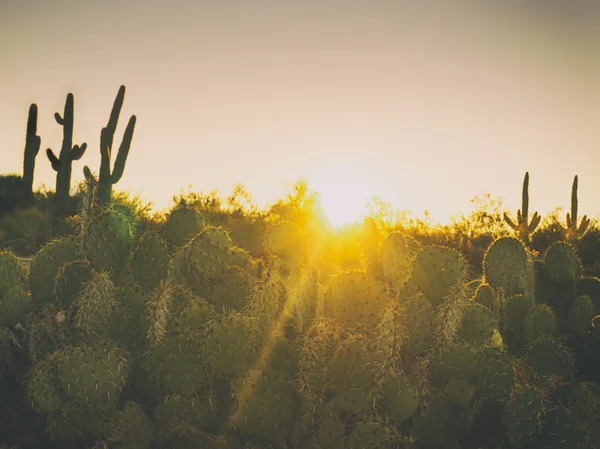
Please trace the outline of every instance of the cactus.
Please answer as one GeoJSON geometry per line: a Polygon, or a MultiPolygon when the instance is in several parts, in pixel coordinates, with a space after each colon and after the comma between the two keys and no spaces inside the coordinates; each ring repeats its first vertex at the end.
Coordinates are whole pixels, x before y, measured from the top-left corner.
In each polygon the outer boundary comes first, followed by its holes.
{"type": "Polygon", "coordinates": [[[417,412],[420,401],[420,398],[416,388],[411,384],[406,376],[402,374],[397,374],[385,380],[382,389],[382,396],[378,399],[378,405],[379,409],[383,415],[393,422],[401,423],[410,418],[417,412]]]}
{"type": "Polygon", "coordinates": [[[522,195],[522,207],[517,213],[517,223],[515,224],[505,212],[504,215],[504,219],[509,226],[514,230],[522,241],[529,243],[531,234],[533,233],[539,224],[541,217],[536,211],[529,222],[529,196],[528,192],[529,182],[529,174],[527,171],[523,182],[522,195]]]}
{"type": "Polygon", "coordinates": [[[589,227],[590,221],[587,217],[587,215],[583,217],[580,224],[578,226],[578,199],[577,195],[578,187],[578,176],[575,176],[572,187],[571,202],[571,212],[566,214],[566,227],[561,227],[566,234],[567,241],[575,242],[581,238],[585,234],[589,227]]]}
{"type": "Polygon", "coordinates": [[[438,306],[442,304],[453,287],[457,286],[465,279],[467,267],[465,261],[459,253],[454,249],[443,247],[430,246],[424,249],[418,254],[413,263],[412,279],[419,288],[431,302],[434,306],[438,306]]]}
{"type": "Polygon", "coordinates": [[[543,396],[534,388],[528,387],[515,391],[515,392],[509,403],[505,406],[504,420],[507,425],[510,447],[517,449],[531,447],[532,443],[541,432],[543,421],[544,411],[543,396]]]}
{"type": "Polygon", "coordinates": [[[109,424],[109,432],[108,441],[123,446],[139,449],[145,449],[149,447],[153,437],[154,429],[152,422],[145,412],[142,406],[134,402],[126,402],[122,410],[118,411],[109,424]]]}
{"type": "Polygon", "coordinates": [[[128,218],[119,213],[107,210],[92,220],[89,224],[84,235],[83,246],[86,256],[96,270],[104,270],[116,276],[125,267],[130,250],[133,237],[131,226],[128,218]]]}
{"type": "Polygon", "coordinates": [[[574,248],[569,243],[559,242],[552,245],[546,252],[544,260],[544,267],[547,274],[552,280],[559,283],[564,282],[575,282],[581,277],[582,267],[579,259],[574,248]]]}
{"type": "Polygon", "coordinates": [[[179,208],[173,210],[167,217],[164,225],[165,237],[168,243],[177,247],[181,247],[188,243],[193,238],[197,236],[205,227],[205,223],[201,215],[193,209],[179,208]]]}
{"type": "Polygon", "coordinates": [[[63,141],[59,156],[58,158],[50,148],[45,151],[52,167],[57,173],[55,195],[55,207],[57,215],[65,215],[69,213],[70,209],[70,192],[72,168],[72,162],[81,159],[87,148],[87,144],[73,145],[74,101],[74,97],[70,92],[67,96],[63,116],[55,112],[55,118],[58,124],[63,126],[63,141]]]}
{"type": "Polygon", "coordinates": [[[35,159],[38,155],[41,144],[41,139],[37,134],[37,118],[38,110],[37,105],[34,103],[30,105],[27,124],[26,143],[24,152],[23,171],[22,199],[23,205],[27,206],[31,204],[33,200],[33,186],[35,166],[35,159]]]}
{"type": "Polygon", "coordinates": [[[131,261],[131,267],[132,273],[137,282],[143,287],[149,289],[156,287],[161,280],[166,280],[169,274],[170,260],[167,245],[159,235],[151,232],[146,232],[137,240],[131,261]]]}
{"type": "Polygon", "coordinates": [[[384,286],[365,273],[356,271],[343,273],[334,278],[326,293],[324,301],[324,309],[325,315],[333,319],[341,326],[349,331],[371,331],[380,323],[387,303],[387,299],[384,286]]]}
{"type": "Polygon", "coordinates": [[[123,389],[126,386],[130,371],[130,364],[127,353],[117,348],[106,346],[92,347],[82,346],[71,349],[62,356],[58,369],[58,379],[62,390],[77,403],[83,406],[87,406],[99,404],[116,405],[123,389]]]}
{"type": "Polygon", "coordinates": [[[520,240],[510,237],[496,239],[488,249],[485,255],[483,264],[484,274],[487,282],[495,289],[503,289],[507,294],[532,293],[534,280],[532,262],[530,256],[520,240]]]}
{"type": "Polygon", "coordinates": [[[557,335],[558,329],[558,320],[555,312],[548,306],[544,304],[538,304],[529,311],[524,323],[524,336],[528,342],[533,342],[542,338],[551,338],[557,335]]]}
{"type": "Polygon", "coordinates": [[[111,171],[111,159],[114,136],[116,129],[125,94],[125,86],[121,86],[115,99],[107,126],[103,128],[101,132],[100,145],[101,160],[98,184],[98,190],[99,202],[104,206],[110,205],[112,196],[112,186],[118,182],[122,177],[133,137],[136,121],[136,116],[132,115],[125,130],[113,169],[111,171]]]}
{"type": "Polygon", "coordinates": [[[83,233],[92,217],[92,214],[94,202],[94,193],[96,184],[96,180],[88,166],[84,166],[83,170],[86,186],[81,206],[80,217],[81,215],[81,228],[83,233]]]}
{"type": "Polygon", "coordinates": [[[589,338],[590,331],[592,327],[592,322],[596,314],[596,310],[594,304],[589,296],[577,296],[571,308],[569,315],[569,320],[574,330],[581,338],[585,339],[589,338]]]}

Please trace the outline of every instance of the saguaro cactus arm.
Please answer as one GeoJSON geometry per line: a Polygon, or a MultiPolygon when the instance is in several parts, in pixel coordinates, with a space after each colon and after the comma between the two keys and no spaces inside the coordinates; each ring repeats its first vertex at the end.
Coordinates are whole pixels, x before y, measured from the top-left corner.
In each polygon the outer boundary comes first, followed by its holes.
{"type": "Polygon", "coordinates": [[[37,105],[34,103],[30,105],[26,131],[26,143],[24,152],[23,171],[23,182],[22,199],[24,204],[29,204],[33,197],[33,185],[35,165],[35,159],[39,152],[41,144],[41,139],[37,134],[37,122],[38,110],[37,105]]]}
{"type": "Polygon", "coordinates": [[[529,220],[529,195],[528,191],[529,183],[529,173],[526,172],[523,183],[522,194],[522,204],[521,209],[518,210],[517,215],[517,223],[515,224],[508,215],[504,212],[504,219],[511,228],[518,233],[519,237],[525,241],[528,241],[531,233],[533,233],[539,224],[541,217],[537,212],[534,213],[530,223],[529,220]]]}
{"type": "Polygon", "coordinates": [[[106,127],[101,130],[100,148],[101,158],[101,162],[99,174],[98,187],[99,199],[102,204],[107,205],[111,203],[112,189],[112,185],[117,183],[122,177],[131,145],[136,123],[136,116],[132,115],[125,130],[112,171],[111,170],[111,160],[114,137],[121,109],[124,101],[125,91],[125,86],[121,86],[117,95],[106,127]]]}
{"type": "Polygon", "coordinates": [[[583,217],[579,226],[577,225],[578,217],[578,176],[576,175],[573,180],[571,199],[571,212],[566,214],[566,222],[567,226],[563,228],[567,235],[567,239],[574,241],[582,237],[588,229],[590,222],[586,215],[583,217]]]}

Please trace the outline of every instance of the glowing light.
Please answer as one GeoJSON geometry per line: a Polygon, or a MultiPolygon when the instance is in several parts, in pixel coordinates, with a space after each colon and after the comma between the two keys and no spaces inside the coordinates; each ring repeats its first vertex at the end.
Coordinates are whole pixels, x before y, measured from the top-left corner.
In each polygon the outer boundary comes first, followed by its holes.
{"type": "Polygon", "coordinates": [[[346,175],[333,174],[327,179],[322,177],[308,180],[308,185],[319,194],[320,205],[328,221],[334,226],[340,226],[345,224],[354,222],[368,214],[367,202],[373,197],[377,195],[373,184],[365,181],[364,177],[357,177],[346,175]]]}

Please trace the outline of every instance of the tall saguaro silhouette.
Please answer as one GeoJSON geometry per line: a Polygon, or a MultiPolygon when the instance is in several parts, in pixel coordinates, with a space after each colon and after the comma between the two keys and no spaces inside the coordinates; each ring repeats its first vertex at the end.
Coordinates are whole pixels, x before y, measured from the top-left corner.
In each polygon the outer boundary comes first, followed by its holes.
{"type": "Polygon", "coordinates": [[[33,186],[35,166],[35,159],[39,152],[41,144],[41,138],[37,134],[37,124],[38,110],[37,105],[34,103],[30,105],[26,131],[26,142],[24,151],[23,170],[23,180],[21,196],[23,205],[27,206],[31,204],[33,200],[33,186]]]}
{"type": "Polygon", "coordinates": [[[70,189],[72,169],[72,162],[81,159],[87,148],[87,144],[73,145],[74,105],[74,98],[72,93],[67,94],[63,117],[59,113],[55,113],[55,118],[58,124],[63,126],[63,141],[59,156],[58,158],[50,148],[46,149],[47,156],[51,163],[52,167],[57,173],[55,195],[55,212],[60,216],[68,214],[70,207],[70,189]]]}
{"type": "Polygon", "coordinates": [[[132,115],[124,132],[123,139],[120,145],[113,169],[111,171],[111,159],[114,137],[120,113],[124,100],[126,87],[122,85],[119,90],[114,102],[107,126],[102,129],[100,143],[101,162],[100,166],[98,183],[97,187],[98,191],[98,198],[101,205],[106,206],[110,205],[112,194],[112,186],[118,182],[122,177],[132,140],[136,122],[136,116],[132,115]]]}

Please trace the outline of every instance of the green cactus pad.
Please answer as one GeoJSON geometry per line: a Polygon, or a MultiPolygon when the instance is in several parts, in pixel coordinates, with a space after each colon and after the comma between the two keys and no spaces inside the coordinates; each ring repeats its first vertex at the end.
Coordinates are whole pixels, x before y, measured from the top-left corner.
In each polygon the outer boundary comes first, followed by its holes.
{"type": "Polygon", "coordinates": [[[268,444],[276,445],[278,447],[285,447],[288,433],[293,421],[295,409],[295,393],[292,385],[275,373],[267,371],[258,376],[253,376],[244,382],[239,394],[240,406],[232,420],[232,424],[241,431],[268,444]]]}
{"type": "Polygon", "coordinates": [[[27,393],[28,399],[34,410],[41,413],[47,413],[58,412],[65,404],[68,400],[60,390],[58,382],[58,369],[60,361],[58,357],[50,357],[43,360],[38,360],[34,365],[27,377],[27,393]]]}
{"type": "Polygon", "coordinates": [[[85,260],[68,262],[60,267],[55,281],[54,290],[55,297],[59,306],[66,308],[77,301],[83,293],[85,286],[92,278],[93,271],[91,265],[85,260]]]}
{"type": "Polygon", "coordinates": [[[201,215],[193,209],[187,209],[183,208],[173,210],[168,216],[164,225],[165,234],[167,242],[177,247],[184,246],[194,237],[200,233],[204,229],[205,223],[201,215]]]}
{"type": "Polygon", "coordinates": [[[382,414],[393,422],[400,423],[412,417],[417,411],[420,403],[420,398],[416,389],[409,381],[407,377],[401,374],[396,374],[386,380],[382,387],[382,392],[378,402],[379,409],[382,414]]]}
{"type": "Polygon", "coordinates": [[[424,249],[418,254],[413,262],[413,267],[412,278],[417,286],[434,305],[441,305],[448,294],[451,288],[456,286],[464,280],[466,273],[466,262],[456,250],[450,248],[431,246],[424,249]]]}
{"type": "Polygon", "coordinates": [[[477,396],[480,398],[486,398],[492,400],[502,400],[508,395],[514,386],[515,380],[514,369],[507,355],[501,349],[491,347],[482,349],[479,353],[479,358],[474,367],[477,377],[477,396]]]}
{"type": "Polygon", "coordinates": [[[0,296],[9,288],[14,286],[17,284],[26,284],[27,280],[27,273],[25,268],[15,255],[7,251],[0,251],[0,296]]]}
{"type": "Polygon", "coordinates": [[[500,315],[502,307],[501,300],[494,290],[488,283],[479,284],[472,299],[476,303],[486,307],[497,317],[500,315]]]}
{"type": "Polygon", "coordinates": [[[17,284],[5,290],[3,295],[0,295],[0,326],[11,328],[15,326],[19,323],[24,323],[28,315],[34,309],[34,304],[30,294],[22,284],[17,284]]]}
{"type": "Polygon", "coordinates": [[[476,303],[470,303],[464,308],[460,326],[458,332],[458,336],[468,343],[477,346],[483,345],[489,343],[493,335],[496,325],[494,317],[490,310],[484,306],[476,303]]]}
{"type": "Polygon", "coordinates": [[[393,449],[398,447],[399,438],[390,428],[376,421],[372,421],[368,422],[361,422],[356,425],[346,440],[346,449],[362,449],[366,448],[379,449],[393,449]]]}
{"type": "Polygon", "coordinates": [[[210,418],[213,412],[214,402],[210,400],[202,394],[192,394],[188,396],[182,396],[174,394],[166,397],[161,404],[159,404],[155,410],[155,417],[161,430],[180,436],[188,433],[190,428],[201,429],[207,427],[211,422],[210,418]]]}
{"type": "Polygon", "coordinates": [[[228,315],[216,320],[209,324],[203,347],[203,358],[210,367],[216,371],[231,379],[242,378],[250,367],[254,359],[256,349],[255,345],[251,319],[238,315],[228,315]]]}
{"type": "Polygon", "coordinates": [[[524,336],[525,321],[530,311],[534,308],[535,304],[529,297],[522,295],[513,295],[506,301],[504,309],[504,329],[512,332],[515,336],[520,337],[524,336]]]}
{"type": "Polygon", "coordinates": [[[383,285],[362,272],[353,271],[340,274],[332,280],[325,295],[324,304],[325,315],[335,320],[340,326],[349,331],[369,331],[374,329],[380,322],[387,303],[387,295],[383,285]]]}
{"type": "Polygon", "coordinates": [[[398,291],[407,280],[411,277],[412,269],[412,262],[416,255],[410,253],[407,244],[406,239],[403,234],[395,232],[388,235],[381,246],[380,255],[380,259],[382,274],[385,280],[391,285],[394,290],[398,291]]]}
{"type": "Polygon", "coordinates": [[[133,236],[130,222],[126,216],[111,211],[107,211],[96,217],[90,222],[84,234],[84,242],[83,247],[87,258],[96,270],[101,270],[115,275],[120,273],[125,267],[129,253],[133,236]]]}
{"type": "Polygon", "coordinates": [[[445,394],[453,404],[459,407],[467,407],[474,400],[476,389],[476,385],[464,378],[450,378],[443,390],[445,394]]]}
{"type": "Polygon", "coordinates": [[[558,333],[558,320],[555,312],[548,306],[544,304],[539,304],[532,308],[524,322],[524,334],[527,341],[532,342],[542,338],[552,338],[558,333]]]}
{"type": "Polygon", "coordinates": [[[43,247],[34,257],[31,263],[29,281],[30,290],[36,306],[41,306],[51,302],[55,299],[54,294],[54,284],[61,267],[66,263],[83,259],[83,253],[77,241],[72,238],[67,237],[52,241],[43,247]]]}
{"type": "Polygon", "coordinates": [[[574,282],[580,278],[582,269],[581,264],[574,247],[567,243],[563,242],[559,242],[552,245],[546,252],[544,260],[544,268],[549,277],[556,282],[574,282]]]}
{"type": "Polygon", "coordinates": [[[149,447],[153,437],[154,431],[154,426],[150,419],[146,414],[142,406],[134,402],[127,402],[124,405],[109,422],[109,432],[108,441],[114,443],[134,449],[145,449],[149,447]]]}
{"type": "Polygon", "coordinates": [[[589,296],[578,296],[575,300],[573,305],[570,310],[569,319],[576,333],[582,338],[587,339],[589,336],[590,331],[592,327],[592,321],[597,314],[595,306],[589,296]]]}
{"type": "Polygon", "coordinates": [[[508,438],[511,448],[520,449],[529,448],[541,432],[542,428],[544,413],[544,407],[542,395],[534,388],[528,387],[516,391],[510,401],[505,407],[504,420],[508,429],[508,438]]]}
{"type": "Polygon", "coordinates": [[[409,352],[421,352],[431,347],[435,341],[436,333],[439,323],[438,315],[436,310],[429,300],[420,292],[411,292],[407,289],[404,294],[400,293],[399,298],[401,310],[402,324],[404,331],[402,342],[402,350],[409,352]]]}
{"type": "Polygon", "coordinates": [[[131,269],[134,279],[142,286],[147,289],[151,289],[157,286],[161,280],[165,280],[169,277],[170,259],[168,249],[166,244],[158,234],[151,232],[146,232],[140,236],[136,243],[131,260],[131,269]]]}
{"type": "Polygon", "coordinates": [[[488,249],[485,255],[483,265],[486,281],[495,289],[501,288],[508,294],[514,294],[523,293],[528,288],[532,271],[531,259],[521,241],[515,238],[509,237],[504,237],[496,240],[488,249]]]}
{"type": "Polygon", "coordinates": [[[201,355],[201,341],[195,333],[180,333],[182,334],[169,336],[158,346],[153,348],[147,361],[147,369],[151,374],[151,379],[158,387],[160,391],[166,394],[173,394],[191,397],[206,387],[208,379],[207,366],[201,355]]]}
{"type": "Polygon", "coordinates": [[[547,338],[536,341],[529,345],[525,354],[524,361],[536,372],[542,376],[550,377],[555,376],[570,379],[574,372],[574,361],[571,351],[565,346],[557,340],[547,338]]]}
{"type": "Polygon", "coordinates": [[[78,403],[84,406],[89,406],[95,404],[116,404],[124,387],[127,384],[130,368],[126,353],[116,348],[104,347],[77,347],[66,353],[61,361],[58,372],[59,382],[63,390],[78,403]]]}

